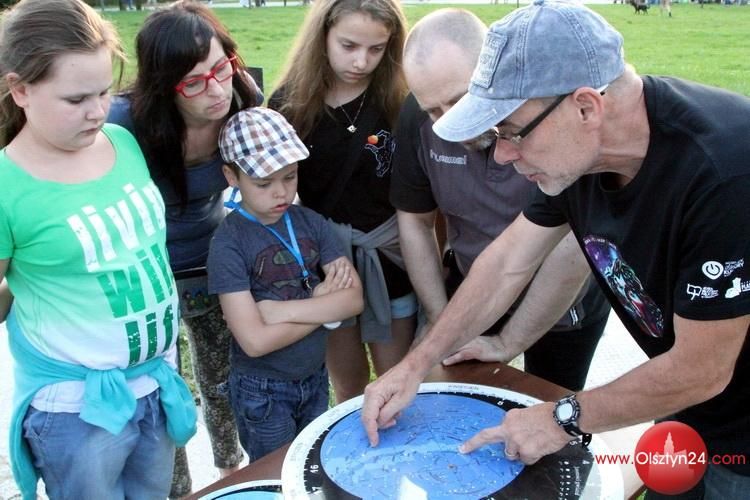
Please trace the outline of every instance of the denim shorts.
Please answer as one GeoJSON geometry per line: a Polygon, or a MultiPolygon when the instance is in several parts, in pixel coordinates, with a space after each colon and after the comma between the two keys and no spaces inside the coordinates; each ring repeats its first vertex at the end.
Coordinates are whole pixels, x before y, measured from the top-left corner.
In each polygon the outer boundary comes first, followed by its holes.
{"type": "Polygon", "coordinates": [[[329,386],[327,369],[323,367],[315,373],[303,380],[281,380],[241,375],[231,370],[229,380],[229,395],[238,428],[240,441],[251,462],[256,460],[292,441],[301,430],[313,420],[327,410],[329,386]]]}
{"type": "Polygon", "coordinates": [[[165,416],[159,401],[159,389],[150,394],[138,399],[135,414],[120,433],[116,435],[81,420],[78,413],[49,412],[39,411],[30,406],[23,423],[24,437],[31,450],[34,464],[41,474],[49,498],[60,499],[110,499],[117,500],[127,498],[164,500],[169,494],[175,448],[174,443],[167,433],[165,416]]]}
{"type": "Polygon", "coordinates": [[[408,294],[398,298],[390,300],[391,315],[392,319],[401,319],[410,317],[417,313],[418,305],[416,296],[414,292],[408,294]]]}

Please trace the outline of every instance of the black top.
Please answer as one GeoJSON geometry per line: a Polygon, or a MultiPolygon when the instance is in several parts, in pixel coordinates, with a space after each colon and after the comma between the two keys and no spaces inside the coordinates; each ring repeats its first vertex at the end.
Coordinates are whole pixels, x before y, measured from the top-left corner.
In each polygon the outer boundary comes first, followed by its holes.
{"type": "MultiPolygon", "coordinates": [[[[388,123],[381,109],[372,100],[369,92],[365,92],[343,106],[345,112],[338,108],[327,107],[311,133],[302,139],[311,154],[308,158],[299,162],[299,172],[298,195],[303,204],[337,223],[344,223],[364,232],[370,232],[396,213],[388,198],[391,176],[391,163],[394,146],[394,140],[388,123]],[[350,118],[358,128],[365,122],[373,123],[367,130],[358,130],[355,135],[346,129],[352,124],[350,118]],[[341,192],[338,201],[330,201],[331,193],[341,192]],[[345,181],[344,189],[338,189],[337,185],[345,181]],[[354,166],[349,163],[352,158],[357,160],[354,166]],[[347,169],[351,170],[347,180],[347,169]]],[[[380,253],[383,271],[390,297],[395,298],[408,294],[412,289],[407,274],[380,253]]],[[[273,93],[268,106],[277,110],[283,101],[283,88],[273,93]]]]}
{"type": "MultiPolygon", "coordinates": [[[[673,314],[695,320],[722,320],[750,314],[750,270],[743,265],[750,260],[750,231],[748,223],[750,192],[750,143],[747,138],[750,115],[750,99],[736,94],[672,78],[643,77],[644,90],[651,136],[647,154],[636,177],[622,189],[613,189],[609,174],[585,175],[555,198],[538,194],[537,201],[523,212],[534,223],[552,227],[568,222],[585,251],[595,275],[625,327],[651,358],[669,350],[675,342],[673,314]]],[[[750,454],[750,350],[746,342],[736,364],[733,379],[723,393],[710,400],[679,412],[675,417],[699,430],[711,453],[750,454]]],[[[750,464],[728,466],[738,472],[750,476],[750,464]]]]}

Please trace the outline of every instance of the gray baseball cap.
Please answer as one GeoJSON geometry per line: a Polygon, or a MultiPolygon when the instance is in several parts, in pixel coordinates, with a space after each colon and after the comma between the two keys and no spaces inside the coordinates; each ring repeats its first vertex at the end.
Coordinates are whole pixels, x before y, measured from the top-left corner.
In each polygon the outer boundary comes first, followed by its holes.
{"type": "Polygon", "coordinates": [[[531,5],[514,11],[492,25],[485,38],[483,47],[471,80],[468,93],[434,124],[433,131],[444,140],[459,142],[475,138],[504,120],[529,99],[559,96],[570,93],[581,87],[603,88],[624,73],[623,37],[598,14],[581,4],[569,1],[535,0],[531,5]]]}

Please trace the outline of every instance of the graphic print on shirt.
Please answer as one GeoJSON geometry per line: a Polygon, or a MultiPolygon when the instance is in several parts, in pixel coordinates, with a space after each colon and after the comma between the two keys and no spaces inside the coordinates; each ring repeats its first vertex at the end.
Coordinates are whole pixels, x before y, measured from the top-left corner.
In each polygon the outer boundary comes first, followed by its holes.
{"type": "MultiPolygon", "coordinates": [[[[309,298],[308,294],[302,285],[302,271],[297,261],[289,250],[282,243],[270,245],[256,255],[253,265],[253,281],[252,285],[253,295],[256,300],[261,300],[276,297],[280,300],[288,300],[309,298]],[[257,298],[254,293],[263,290],[257,298]]],[[[305,265],[311,275],[311,284],[313,288],[317,285],[316,272],[319,262],[319,253],[317,248],[309,238],[298,239],[299,250],[303,256],[305,265]]]]}
{"type": "Polygon", "coordinates": [[[129,367],[152,357],[170,347],[176,334],[175,289],[167,258],[159,242],[150,243],[154,235],[165,230],[164,204],[153,181],[138,190],[130,182],[122,186],[123,198],[104,208],[86,205],[66,218],[68,225],[81,246],[83,263],[86,269],[96,280],[109,305],[112,319],[121,319],[129,352],[129,367]],[[163,344],[159,350],[159,338],[163,338],[163,344]]]}
{"type": "Polygon", "coordinates": [[[639,279],[634,271],[625,261],[616,245],[603,238],[592,236],[588,236],[583,239],[585,251],[620,303],[645,333],[653,337],[662,337],[664,326],[663,314],[657,305],[646,293],[639,279]]]}
{"type": "Polygon", "coordinates": [[[364,147],[371,152],[372,152],[377,162],[376,173],[377,177],[381,178],[390,172],[391,168],[392,156],[395,149],[395,142],[391,133],[385,130],[380,130],[377,134],[371,135],[364,147]]]}

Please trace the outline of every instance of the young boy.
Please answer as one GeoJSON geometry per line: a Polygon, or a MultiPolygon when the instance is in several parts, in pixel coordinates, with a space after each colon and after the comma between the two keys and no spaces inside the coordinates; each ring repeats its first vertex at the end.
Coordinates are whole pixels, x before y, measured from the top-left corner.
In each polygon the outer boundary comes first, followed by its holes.
{"type": "Polygon", "coordinates": [[[291,126],[281,115],[270,109],[255,107],[237,113],[227,121],[220,134],[220,150],[226,164],[222,169],[233,191],[227,206],[233,209],[217,230],[212,241],[207,262],[209,292],[217,294],[228,325],[233,334],[229,383],[229,397],[237,422],[241,443],[252,462],[292,440],[301,429],[328,408],[328,375],[324,364],[327,329],[323,324],[334,323],[359,314],[363,307],[362,287],[358,276],[323,217],[309,209],[292,204],[296,194],[298,161],[308,157],[308,151],[291,126]],[[241,202],[234,201],[238,189],[242,196],[241,202]]]}

